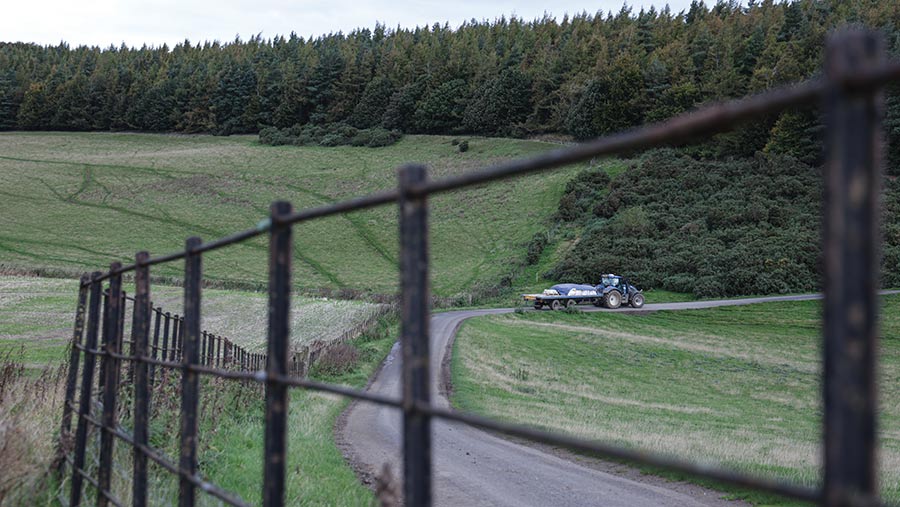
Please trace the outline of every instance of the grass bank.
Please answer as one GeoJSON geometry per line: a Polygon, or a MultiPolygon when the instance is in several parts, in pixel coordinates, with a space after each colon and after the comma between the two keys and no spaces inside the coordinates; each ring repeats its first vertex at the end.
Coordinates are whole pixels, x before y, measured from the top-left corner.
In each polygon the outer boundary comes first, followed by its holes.
{"type": "MultiPolygon", "coordinates": [[[[730,468],[814,486],[819,480],[821,416],[820,385],[821,376],[819,302],[811,301],[646,314],[530,312],[472,319],[464,324],[456,341],[452,369],[454,389],[453,403],[460,408],[590,438],[696,460],[718,462],[730,468]]],[[[886,499],[896,502],[900,497],[900,385],[900,296],[884,297],[879,378],[882,490],[886,499]]],[[[761,495],[733,492],[760,504],[778,501],[761,495]]]]}

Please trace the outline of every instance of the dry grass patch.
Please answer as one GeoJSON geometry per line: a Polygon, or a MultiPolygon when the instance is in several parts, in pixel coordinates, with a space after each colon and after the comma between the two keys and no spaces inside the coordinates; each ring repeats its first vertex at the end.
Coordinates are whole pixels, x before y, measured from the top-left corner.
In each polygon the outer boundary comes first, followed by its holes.
{"type": "Polygon", "coordinates": [[[64,396],[64,367],[46,367],[37,376],[27,375],[24,364],[8,352],[0,358],[0,472],[0,506],[32,505],[49,494],[48,487],[53,482],[50,476],[56,454],[56,435],[64,396]]]}

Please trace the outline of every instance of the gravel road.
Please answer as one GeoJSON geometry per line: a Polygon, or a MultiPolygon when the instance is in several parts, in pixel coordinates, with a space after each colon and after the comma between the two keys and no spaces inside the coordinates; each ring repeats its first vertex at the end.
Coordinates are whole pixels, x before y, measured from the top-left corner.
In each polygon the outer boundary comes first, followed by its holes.
{"type": "MultiPolygon", "coordinates": [[[[456,423],[434,420],[433,435],[435,504],[442,506],[601,506],[615,507],[747,505],[741,502],[722,500],[719,493],[700,487],[641,475],[632,469],[515,441],[456,423]]],[[[342,417],[337,430],[337,439],[351,463],[363,477],[371,477],[388,463],[395,477],[401,476],[401,414],[397,410],[368,403],[353,403],[342,417]]],[[[466,319],[477,316],[513,312],[513,308],[457,311],[432,314],[431,326],[432,401],[439,406],[448,408],[449,402],[442,388],[442,366],[448,363],[452,340],[460,324],[466,319]]],[[[614,311],[623,312],[698,309],[769,302],[819,299],[821,295],[797,295],[678,303],[648,304],[639,310],[624,308],[617,310],[583,307],[586,311],[614,311]]],[[[401,397],[400,347],[396,343],[385,363],[368,388],[373,393],[401,397]]]]}

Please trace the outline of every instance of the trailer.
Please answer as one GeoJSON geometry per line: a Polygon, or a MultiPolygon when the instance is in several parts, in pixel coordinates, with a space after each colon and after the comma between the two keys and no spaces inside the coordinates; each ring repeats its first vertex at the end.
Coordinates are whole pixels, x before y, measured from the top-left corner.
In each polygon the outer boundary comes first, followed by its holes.
{"type": "Polygon", "coordinates": [[[555,285],[539,294],[523,294],[523,299],[533,305],[538,310],[547,307],[557,311],[580,304],[590,303],[598,307],[606,307],[614,310],[624,304],[629,305],[634,308],[641,308],[644,304],[644,296],[641,290],[628,283],[627,279],[617,275],[609,274],[601,277],[600,283],[596,285],[567,283],[555,285]]]}

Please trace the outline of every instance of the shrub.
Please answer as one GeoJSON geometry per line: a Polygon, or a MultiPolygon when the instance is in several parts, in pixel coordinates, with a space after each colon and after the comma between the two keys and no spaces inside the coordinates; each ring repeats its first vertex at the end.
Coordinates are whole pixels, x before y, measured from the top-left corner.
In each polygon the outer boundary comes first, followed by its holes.
{"type": "Polygon", "coordinates": [[[532,238],[528,244],[526,258],[526,264],[531,265],[536,264],[548,243],[547,235],[544,233],[536,233],[532,238]]]}
{"type": "Polygon", "coordinates": [[[378,127],[367,129],[359,129],[343,123],[336,123],[327,125],[296,125],[283,129],[272,127],[263,128],[260,132],[259,139],[261,143],[275,146],[280,145],[289,145],[302,146],[317,145],[329,147],[345,145],[376,147],[388,146],[397,143],[402,137],[402,133],[397,130],[389,130],[378,127]]]}
{"type": "Polygon", "coordinates": [[[461,141],[458,145],[458,149],[460,153],[462,153],[467,152],[469,148],[469,144],[468,141],[461,141]]]}
{"type": "Polygon", "coordinates": [[[315,375],[333,376],[342,374],[353,369],[356,365],[360,357],[359,350],[351,344],[341,343],[326,348],[313,364],[312,369],[315,375]]]}
{"type": "Polygon", "coordinates": [[[568,182],[558,208],[558,214],[561,219],[567,221],[573,221],[586,216],[596,207],[606,193],[610,183],[610,176],[604,170],[588,170],[580,173],[574,178],[568,182]]]}

